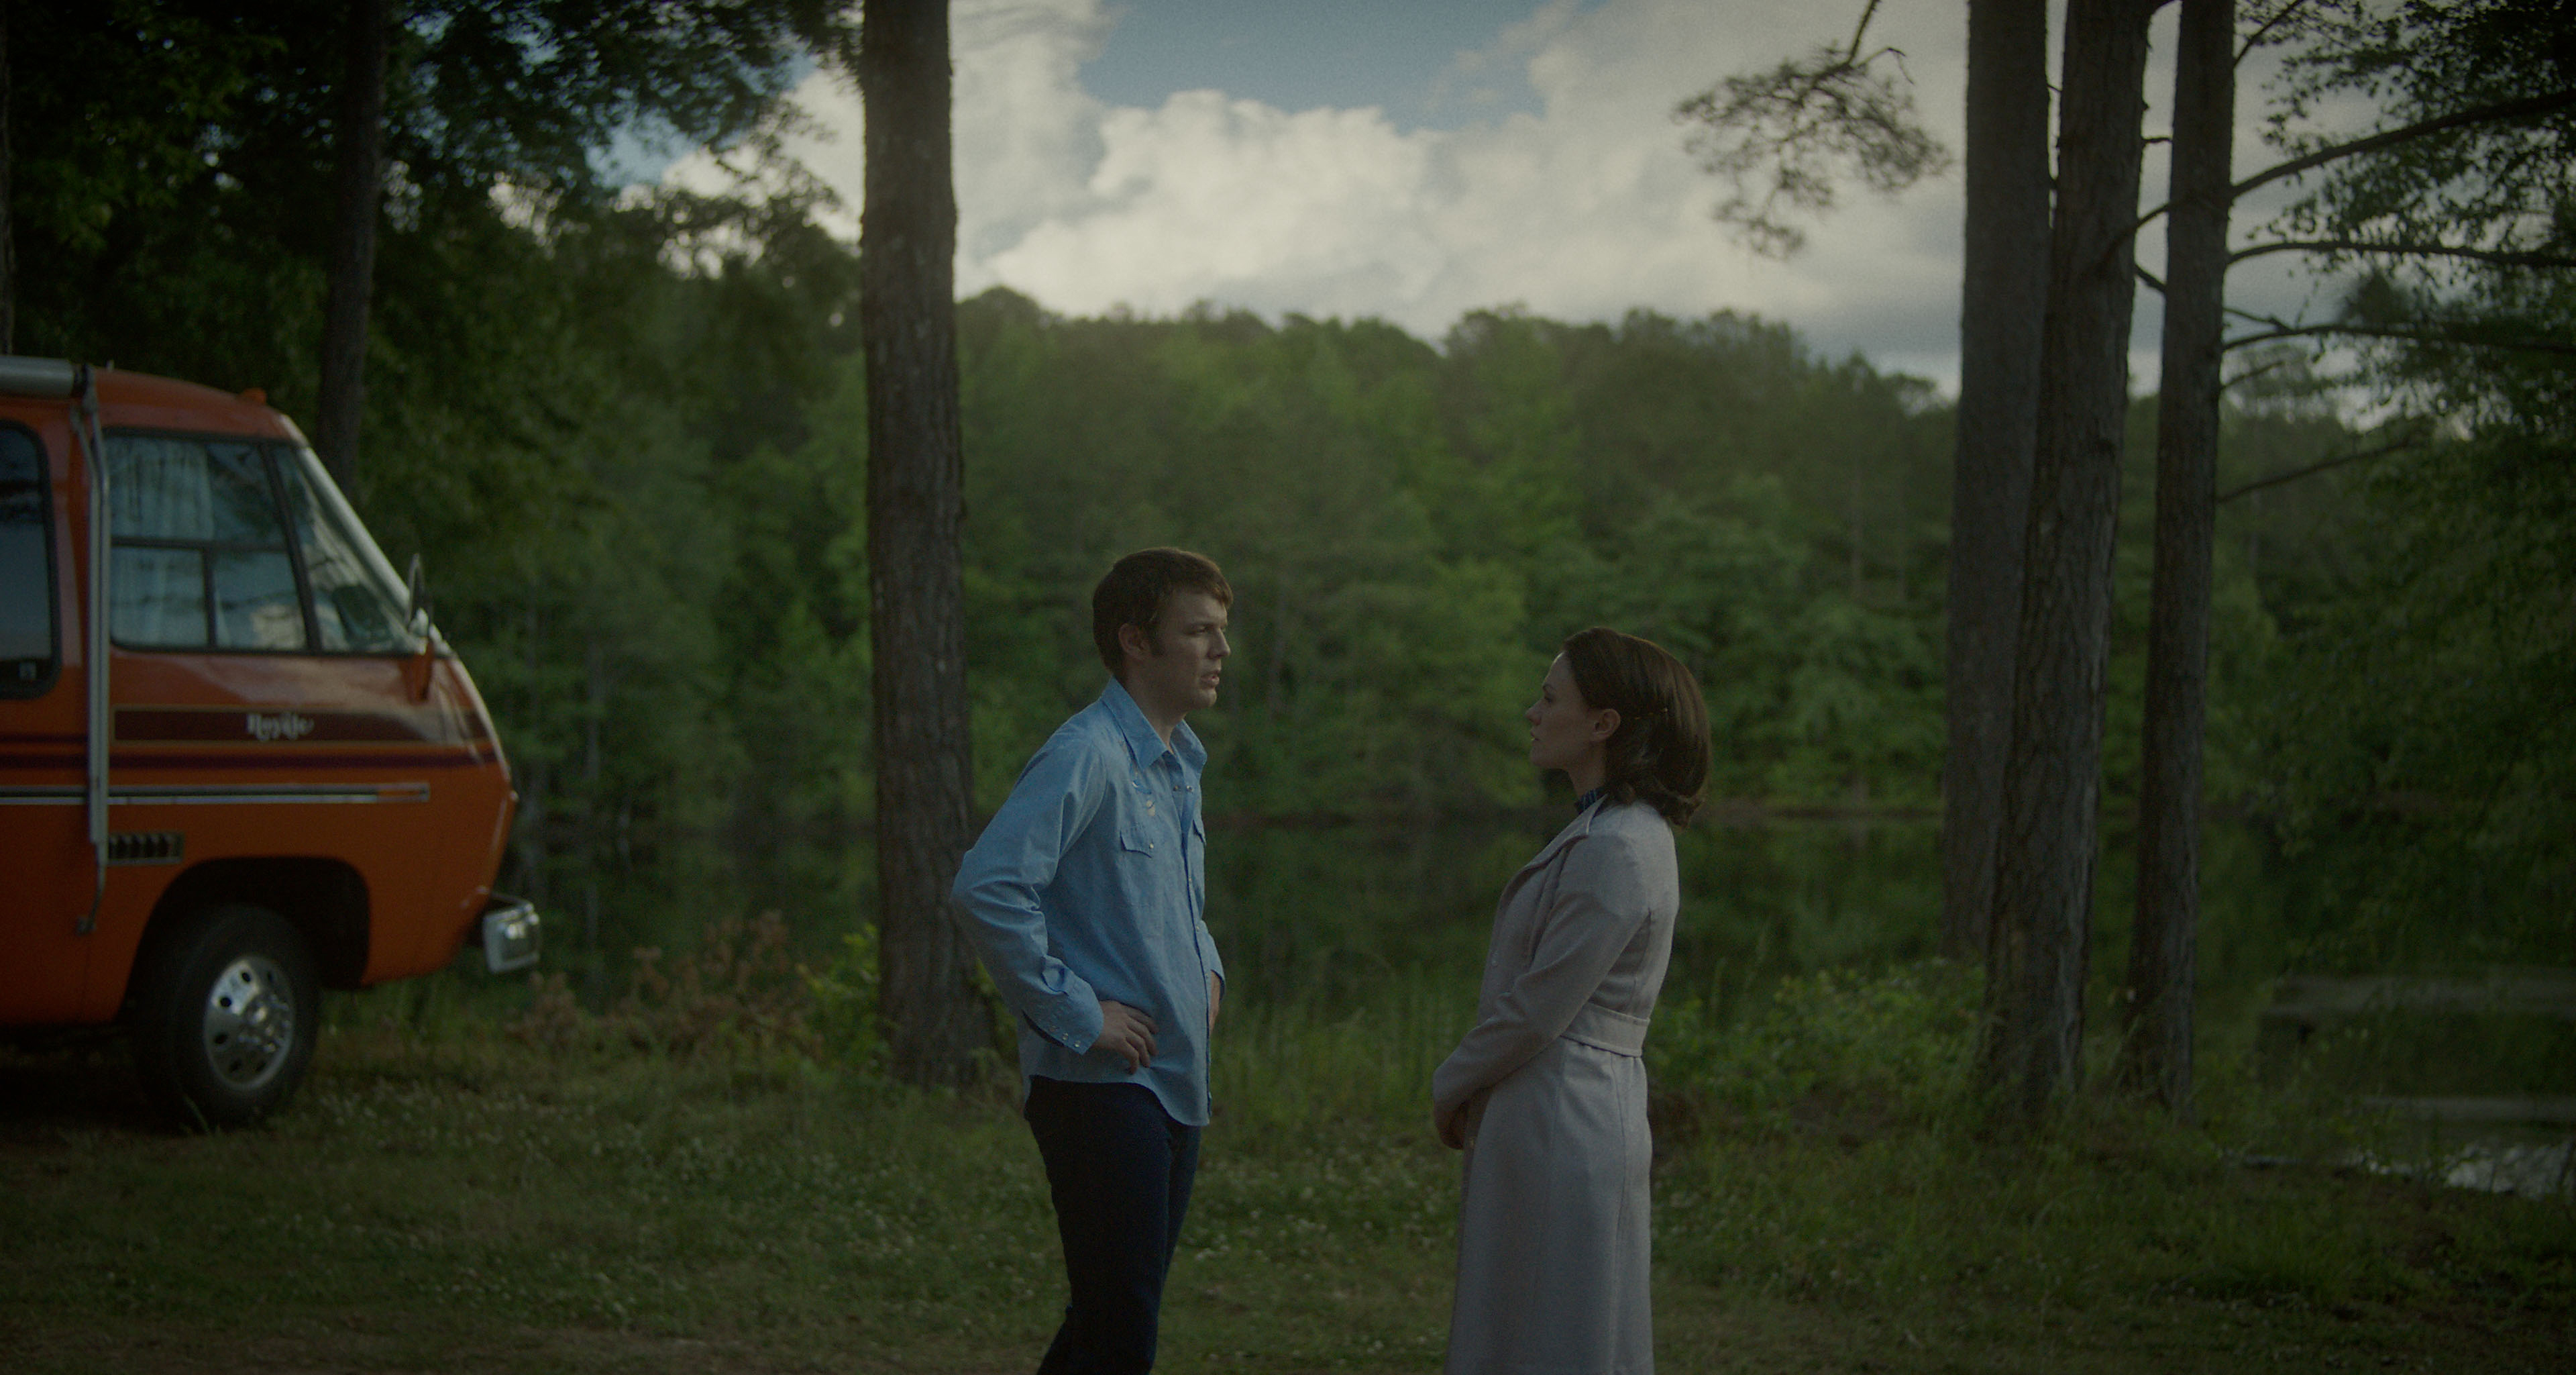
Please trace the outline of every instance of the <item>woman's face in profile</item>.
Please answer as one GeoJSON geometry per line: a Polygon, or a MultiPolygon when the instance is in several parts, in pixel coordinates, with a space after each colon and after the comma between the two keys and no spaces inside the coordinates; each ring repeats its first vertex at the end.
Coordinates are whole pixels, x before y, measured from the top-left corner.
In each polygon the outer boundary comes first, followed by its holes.
{"type": "Polygon", "coordinates": [[[1529,759],[1540,769],[1572,771],[1589,757],[1599,753],[1616,723],[1615,713],[1593,709],[1584,702],[1563,656],[1559,655],[1542,682],[1537,700],[1523,713],[1530,730],[1529,759]]]}

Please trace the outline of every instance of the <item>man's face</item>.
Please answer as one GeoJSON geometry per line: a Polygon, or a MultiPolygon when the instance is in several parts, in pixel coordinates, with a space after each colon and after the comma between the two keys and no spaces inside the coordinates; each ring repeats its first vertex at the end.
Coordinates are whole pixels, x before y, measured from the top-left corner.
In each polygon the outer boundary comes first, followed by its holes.
{"type": "Polygon", "coordinates": [[[1121,639],[1126,651],[1124,682],[1130,693],[1151,716],[1169,720],[1216,703],[1223,662],[1229,654],[1227,609],[1205,591],[1183,588],[1168,595],[1154,635],[1159,644],[1147,644],[1146,632],[1135,626],[1122,629],[1121,639]]]}

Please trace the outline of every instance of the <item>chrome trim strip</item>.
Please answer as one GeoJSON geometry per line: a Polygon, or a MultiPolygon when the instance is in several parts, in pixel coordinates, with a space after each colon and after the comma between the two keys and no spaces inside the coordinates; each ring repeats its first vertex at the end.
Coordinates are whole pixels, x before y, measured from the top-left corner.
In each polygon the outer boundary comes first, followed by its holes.
{"type": "Polygon", "coordinates": [[[24,356],[0,357],[0,394],[51,399],[65,398],[76,395],[79,387],[79,372],[68,360],[24,356]]]}
{"type": "MultiPolygon", "coordinates": [[[[421,803],[430,800],[430,785],[424,781],[377,784],[237,786],[219,785],[120,786],[109,793],[107,801],[116,805],[287,803],[421,803]]],[[[86,802],[86,789],[78,787],[35,786],[31,787],[0,787],[0,805],[68,805],[86,802]]]]}
{"type": "Polygon", "coordinates": [[[95,369],[85,364],[75,370],[79,443],[86,461],[87,560],[84,655],[86,700],[85,737],[87,832],[95,857],[95,887],[92,906],[76,923],[76,934],[91,934],[103,903],[110,860],[111,753],[114,730],[111,696],[110,575],[113,542],[109,498],[111,463],[101,437],[95,369]]]}

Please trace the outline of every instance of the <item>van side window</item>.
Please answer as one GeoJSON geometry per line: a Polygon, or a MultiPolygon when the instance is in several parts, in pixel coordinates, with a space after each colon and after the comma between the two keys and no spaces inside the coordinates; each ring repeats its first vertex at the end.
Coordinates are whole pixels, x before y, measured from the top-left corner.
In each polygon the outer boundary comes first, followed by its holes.
{"type": "Polygon", "coordinates": [[[300,650],[308,641],[292,558],[261,447],[247,442],[156,436],[110,436],[111,635],[119,643],[138,647],[300,650]]]}
{"type": "Polygon", "coordinates": [[[50,687],[59,663],[50,507],[45,454],[30,434],[14,427],[0,427],[0,697],[35,696],[50,687]]]}
{"type": "Polygon", "coordinates": [[[408,596],[382,555],[308,450],[279,448],[274,452],[314,601],[314,617],[322,650],[362,653],[413,653],[419,644],[404,624],[408,596]]]}

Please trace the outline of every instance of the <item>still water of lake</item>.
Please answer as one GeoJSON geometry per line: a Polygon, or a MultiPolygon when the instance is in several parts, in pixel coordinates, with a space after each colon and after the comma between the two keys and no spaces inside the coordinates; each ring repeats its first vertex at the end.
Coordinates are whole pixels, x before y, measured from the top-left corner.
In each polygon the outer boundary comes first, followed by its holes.
{"type": "MultiPolygon", "coordinates": [[[[1264,1001],[1359,999],[1388,980],[1456,979],[1471,999],[1494,906],[1502,886],[1555,832],[1561,818],[1549,815],[1399,826],[1221,829],[1209,841],[1208,920],[1225,954],[1237,996],[1264,1001]]],[[[1791,975],[1827,969],[1869,970],[1937,953],[1940,895],[1937,821],[1920,817],[1697,823],[1677,836],[1684,900],[1666,994],[1730,1005],[1791,975]]],[[[2215,828],[2208,849],[2203,948],[2203,998],[2247,1016],[2286,956],[2257,838],[2246,827],[2215,828]]],[[[2132,863],[2124,836],[2113,834],[2100,877],[2093,965],[2104,992],[2125,966],[2132,863]]]]}
{"type": "MultiPolygon", "coordinates": [[[[1224,952],[1237,1005],[1364,1009],[1397,988],[1464,1016],[1473,1003],[1494,904],[1505,881],[1555,833],[1563,813],[1410,826],[1237,827],[1210,837],[1208,920],[1224,952]]],[[[1704,819],[1677,836],[1684,897],[1664,999],[1697,998],[1726,1017],[1789,977],[1824,970],[1867,972],[1937,954],[1940,898],[1937,821],[1916,816],[1728,823],[1704,819]]],[[[2308,1045],[2298,1072],[2353,1095],[2576,1095],[2576,1028],[2524,1018],[2372,1016],[2308,1045]]],[[[2221,820],[2205,834],[2196,1016],[2203,1065],[2256,1052],[2260,1015],[2280,975],[2297,970],[2315,934],[2293,931],[2301,874],[2257,825],[2221,820]]],[[[2097,880],[2087,1017],[2097,1033],[2116,1030],[2116,989],[2125,974],[2134,892],[2134,837],[2117,825],[2108,828],[2097,880]]],[[[2564,1128],[2528,1132],[2499,1124],[2475,1137],[2564,1143],[2564,1128]]],[[[2260,1061],[2267,1076],[2291,1072],[2287,1062],[2260,1061]]],[[[2455,1146],[2468,1137],[2448,1128],[2435,1134],[2455,1146]]]]}

